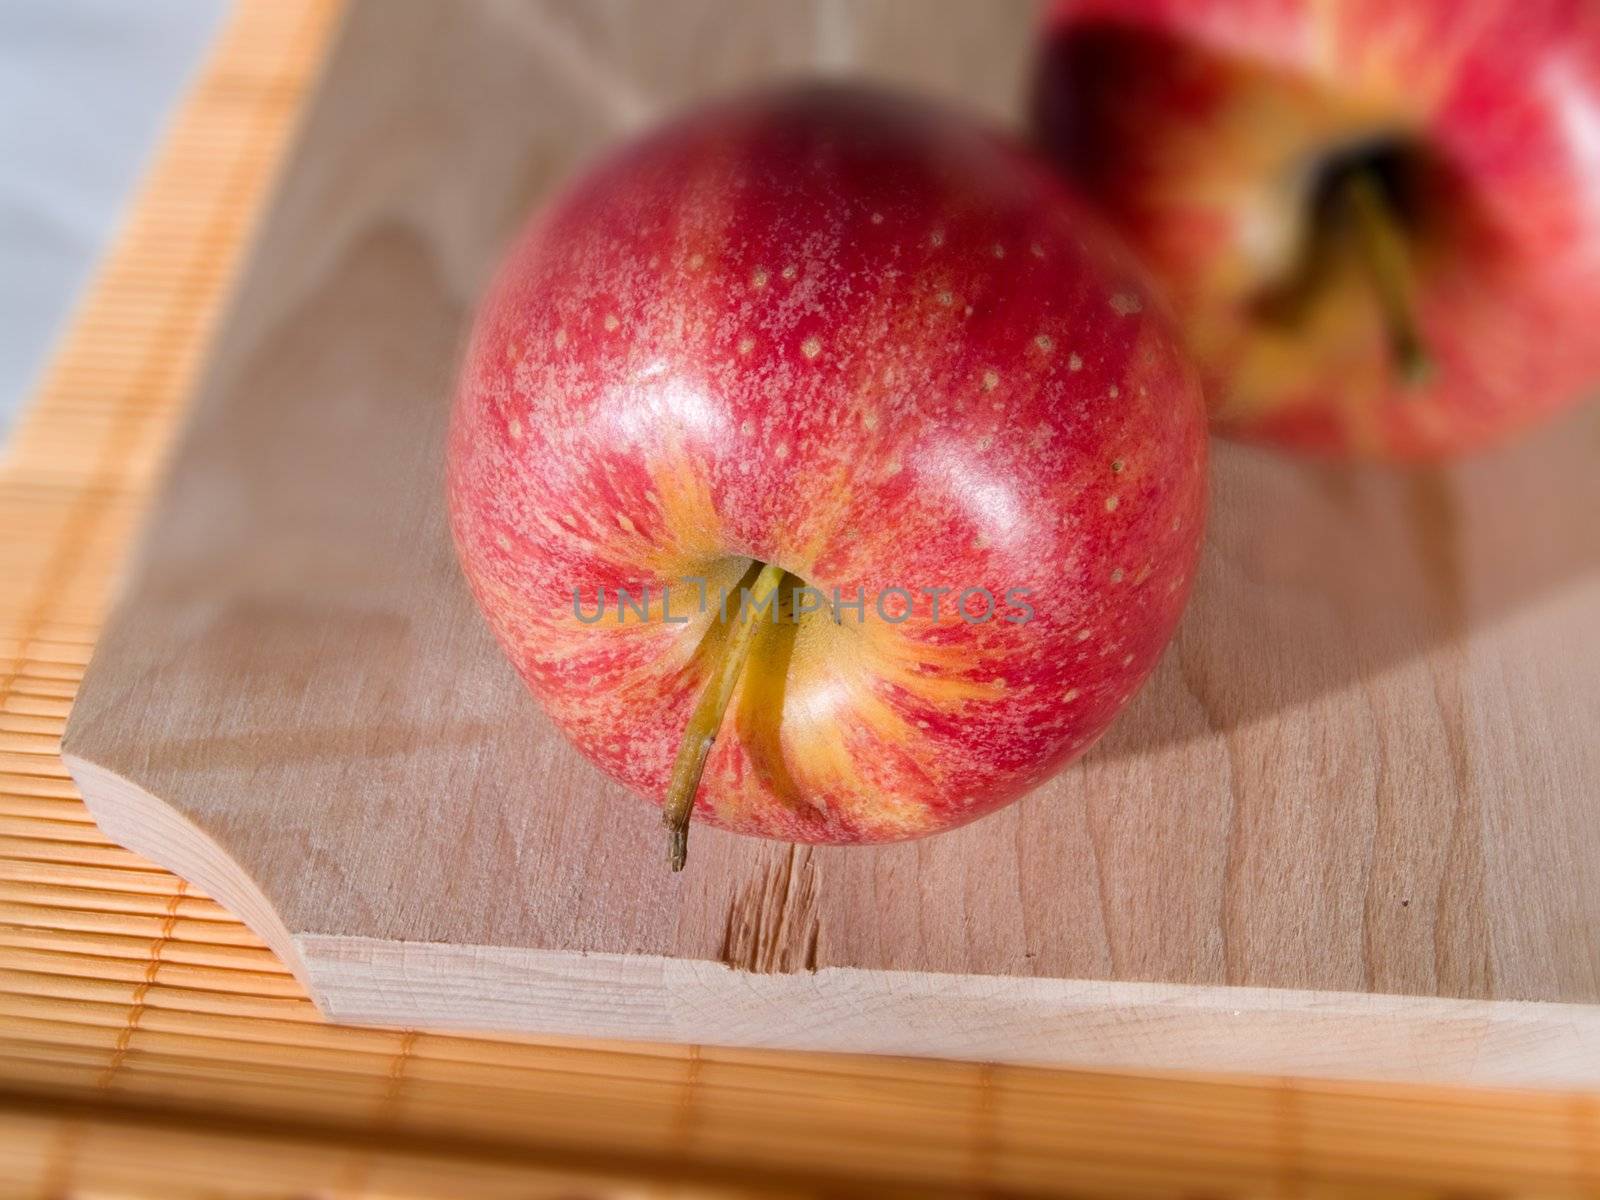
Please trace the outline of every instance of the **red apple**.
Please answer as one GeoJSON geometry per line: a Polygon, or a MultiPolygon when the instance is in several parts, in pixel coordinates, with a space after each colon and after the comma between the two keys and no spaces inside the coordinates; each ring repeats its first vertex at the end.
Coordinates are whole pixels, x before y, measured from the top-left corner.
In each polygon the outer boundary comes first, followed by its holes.
{"type": "Polygon", "coordinates": [[[955,114],[868,90],[802,89],[709,107],[621,149],[538,215],[511,251],[478,314],[456,401],[449,452],[449,499],[460,558],[479,603],[512,662],[557,725],[606,774],[655,801],[729,829],[797,841],[849,843],[908,838],[962,824],[1020,796],[1094,741],[1152,668],[1181,612],[1197,553],[1205,495],[1204,415],[1196,383],[1161,312],[1050,171],[1013,144],[955,114]],[[734,593],[722,618],[717,591],[741,584],[780,602],[761,612],[734,593]]]}
{"type": "Polygon", "coordinates": [[[1204,379],[1215,422],[1225,432],[1325,452],[1402,459],[1439,457],[1482,447],[1572,402],[1600,381],[1600,150],[1600,5],[1581,0],[1063,0],[1051,12],[1035,110],[1043,140],[1070,175],[1142,253],[1175,304],[1204,379]]]}

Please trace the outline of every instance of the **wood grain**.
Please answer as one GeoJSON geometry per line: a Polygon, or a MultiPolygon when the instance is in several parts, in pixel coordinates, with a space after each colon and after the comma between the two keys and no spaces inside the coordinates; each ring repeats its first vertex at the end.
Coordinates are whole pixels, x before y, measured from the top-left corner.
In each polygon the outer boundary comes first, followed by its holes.
{"type": "Polygon", "coordinates": [[[458,579],[442,523],[438,442],[463,323],[498,249],[527,208],[608,141],[696,96],[821,65],[960,97],[1000,119],[1015,109],[1026,79],[1030,8],[960,4],[437,4],[371,0],[355,9],[234,304],[166,491],[74,711],[66,757],[98,820],[119,840],[192,878],[243,915],[301,976],[326,1011],[352,1020],[1128,1066],[1186,1066],[1397,1078],[1592,1083],[1600,1079],[1600,848],[1594,791],[1600,776],[1600,527],[1600,416],[1590,409],[1502,454],[1432,474],[1337,470],[1219,446],[1213,526],[1193,608],[1157,675],[1092,755],[1022,804],[954,834],[897,847],[799,852],[701,829],[693,868],[680,880],[660,870],[657,814],[598,778],[545,724],[491,644],[458,579]]]}

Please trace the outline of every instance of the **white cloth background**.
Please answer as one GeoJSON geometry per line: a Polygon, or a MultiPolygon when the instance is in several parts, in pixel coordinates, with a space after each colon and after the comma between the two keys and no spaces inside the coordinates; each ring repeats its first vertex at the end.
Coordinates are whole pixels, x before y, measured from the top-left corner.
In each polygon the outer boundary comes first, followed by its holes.
{"type": "Polygon", "coordinates": [[[226,0],[0,0],[0,439],[12,425],[98,257],[116,231],[118,219],[174,104],[195,70],[227,7],[226,0]]]}

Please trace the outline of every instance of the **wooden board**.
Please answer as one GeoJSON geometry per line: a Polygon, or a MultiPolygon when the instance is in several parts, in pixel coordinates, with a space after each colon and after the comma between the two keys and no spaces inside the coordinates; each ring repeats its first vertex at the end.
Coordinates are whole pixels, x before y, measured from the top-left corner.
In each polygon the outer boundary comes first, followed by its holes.
{"type": "Polygon", "coordinates": [[[1213,526],[1194,605],[1158,674],[1089,758],[1013,809],[940,839],[880,849],[795,850],[702,829],[686,876],[662,872],[656,812],[616,791],[564,747],[514,681],[465,596],[443,531],[438,439],[464,321],[498,249],[529,205],[604,143],[697,95],[821,64],[967,99],[998,118],[1014,110],[1025,82],[1030,10],[965,4],[452,4],[367,0],[353,14],[234,306],[124,598],[102,638],[67,734],[66,757],[96,817],[114,837],[194,880],[246,917],[336,1017],[360,1021],[1065,1063],[1538,1083],[1600,1082],[1600,845],[1594,789],[1600,774],[1600,528],[1600,416],[1584,411],[1506,453],[1445,472],[1340,471],[1219,446],[1213,526]]]}

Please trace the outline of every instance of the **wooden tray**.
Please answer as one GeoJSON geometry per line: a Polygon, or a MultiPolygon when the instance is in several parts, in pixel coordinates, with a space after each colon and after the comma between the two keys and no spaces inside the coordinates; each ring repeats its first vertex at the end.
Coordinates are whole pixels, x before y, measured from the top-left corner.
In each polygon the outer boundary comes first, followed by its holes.
{"type": "Polygon", "coordinates": [[[959,3],[538,5],[369,1],[356,7],[235,302],[162,502],[75,707],[65,756],[96,817],[115,838],[191,878],[240,913],[297,972],[325,1012],[353,1021],[1097,1065],[1213,1068],[1420,1080],[1593,1083],[1600,1079],[1600,848],[1594,794],[1600,756],[1598,417],[1591,409],[1503,454],[1442,473],[1341,472],[1219,446],[1213,529],[1193,609],[1156,677],[1090,758],[1015,808],[943,838],[884,849],[804,851],[700,830],[690,872],[676,880],[662,871],[656,812],[616,791],[563,746],[521,691],[464,595],[444,533],[438,478],[440,430],[467,311],[500,245],[529,206],[607,140],[702,93],[823,65],[961,97],[1002,118],[1025,88],[1031,9],[959,3]]]}

